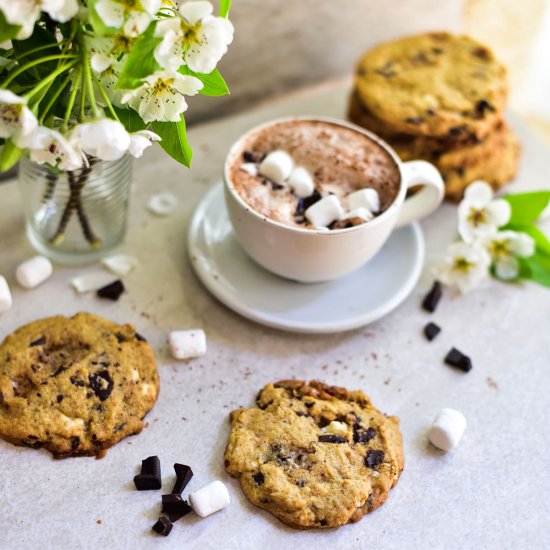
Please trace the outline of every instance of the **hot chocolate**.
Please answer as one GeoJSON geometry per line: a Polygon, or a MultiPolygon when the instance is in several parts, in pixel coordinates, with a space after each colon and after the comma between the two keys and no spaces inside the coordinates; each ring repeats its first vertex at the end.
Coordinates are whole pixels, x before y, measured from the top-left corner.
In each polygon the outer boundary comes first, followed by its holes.
{"type": "Polygon", "coordinates": [[[243,200],[256,212],[273,220],[292,226],[304,228],[325,227],[332,229],[344,228],[367,222],[390,206],[398,194],[400,183],[399,169],[394,159],[383,147],[359,131],[327,121],[294,119],[278,122],[261,128],[249,134],[231,159],[228,174],[231,184],[243,200]]]}

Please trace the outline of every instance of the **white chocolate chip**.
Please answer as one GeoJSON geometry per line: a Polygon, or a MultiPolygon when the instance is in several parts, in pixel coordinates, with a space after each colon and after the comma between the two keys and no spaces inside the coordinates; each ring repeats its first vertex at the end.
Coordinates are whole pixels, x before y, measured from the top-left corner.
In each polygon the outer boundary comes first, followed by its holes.
{"type": "Polygon", "coordinates": [[[245,163],[241,164],[240,169],[244,171],[253,176],[257,176],[258,174],[258,167],[256,164],[251,162],[252,163],[245,163]]]}
{"type": "Polygon", "coordinates": [[[361,207],[348,212],[344,215],[344,219],[360,218],[366,221],[370,221],[374,217],[372,213],[365,207],[361,207]]]}
{"type": "Polygon", "coordinates": [[[259,173],[278,184],[282,184],[290,175],[294,164],[292,158],[284,151],[280,150],[276,150],[267,155],[260,164],[259,169],[259,173]]]}
{"type": "Polygon", "coordinates": [[[5,277],[0,275],[0,313],[4,313],[11,308],[13,301],[9,286],[5,277]]]}
{"type": "Polygon", "coordinates": [[[151,384],[145,383],[143,384],[142,385],[141,390],[142,394],[147,395],[156,393],[155,392],[155,387],[151,384]]]}
{"type": "Polygon", "coordinates": [[[349,210],[354,210],[363,207],[367,209],[373,214],[380,211],[380,201],[378,192],[372,188],[364,188],[354,192],[347,196],[347,202],[349,210]]]}
{"type": "Polygon", "coordinates": [[[84,293],[101,288],[113,281],[113,277],[111,274],[104,272],[91,272],[93,273],[88,273],[75,277],[70,280],[71,286],[79,293],[84,293]]]}
{"type": "Polygon", "coordinates": [[[287,182],[297,197],[302,198],[310,196],[314,190],[314,184],[313,179],[309,172],[303,166],[298,166],[293,169],[290,175],[287,182]]]}
{"type": "Polygon", "coordinates": [[[172,331],[169,336],[169,342],[172,355],[176,359],[187,359],[201,356],[205,354],[207,349],[206,338],[204,331],[200,329],[193,330],[172,331]]]}
{"type": "Polygon", "coordinates": [[[53,267],[49,259],[43,256],[36,256],[29,259],[19,265],[16,270],[16,279],[21,286],[27,289],[33,288],[41,284],[51,276],[53,272],[53,267]]]}
{"type": "Polygon", "coordinates": [[[167,192],[163,192],[161,193],[152,195],[149,200],[147,206],[150,211],[155,214],[159,216],[168,216],[172,214],[175,210],[177,208],[178,202],[177,198],[171,193],[167,192]]]}
{"type": "Polygon", "coordinates": [[[132,369],[132,381],[137,382],[139,379],[139,371],[138,373],[137,369],[132,369]]]}
{"type": "Polygon", "coordinates": [[[312,225],[319,227],[328,227],[332,222],[340,220],[344,214],[342,207],[338,198],[334,195],[329,195],[316,202],[305,211],[305,216],[312,225]]]}
{"type": "Polygon", "coordinates": [[[133,270],[138,266],[138,260],[134,257],[129,255],[123,254],[118,254],[103,259],[102,264],[115,274],[121,276],[125,276],[133,270]]]}
{"type": "Polygon", "coordinates": [[[226,507],[230,504],[230,499],[228,491],[226,487],[222,482],[217,480],[196,491],[189,494],[189,502],[195,513],[201,517],[205,517],[218,511],[226,507]]]}
{"type": "Polygon", "coordinates": [[[332,421],[325,427],[325,431],[328,433],[335,434],[339,434],[346,435],[348,432],[349,427],[346,423],[338,421],[332,421]]]}
{"type": "Polygon", "coordinates": [[[466,419],[462,413],[456,410],[448,408],[444,408],[438,414],[434,420],[429,432],[428,437],[432,444],[441,450],[448,451],[455,447],[460,441],[464,433],[467,424],[466,419]]]}

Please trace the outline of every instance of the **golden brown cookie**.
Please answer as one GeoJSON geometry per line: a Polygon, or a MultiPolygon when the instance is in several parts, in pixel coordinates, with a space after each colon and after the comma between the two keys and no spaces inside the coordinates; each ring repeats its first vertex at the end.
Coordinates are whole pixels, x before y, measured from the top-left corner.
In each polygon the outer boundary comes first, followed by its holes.
{"type": "Polygon", "coordinates": [[[253,504],[272,513],[287,525],[299,529],[336,527],[355,521],[384,503],[390,490],[397,482],[404,465],[402,442],[398,419],[379,412],[362,392],[326,385],[317,381],[307,382],[292,380],[266,385],[258,395],[256,408],[234,410],[231,414],[232,427],[225,454],[225,467],[228,473],[239,480],[244,493],[253,504]]]}
{"type": "Polygon", "coordinates": [[[506,70],[496,59],[491,50],[469,37],[440,32],[416,35],[381,44],[365,54],[358,64],[356,74],[356,86],[363,105],[385,125],[390,133],[403,133],[436,137],[451,137],[461,134],[474,135],[481,138],[495,125],[495,119],[500,118],[507,98],[507,87],[506,70]]]}
{"type": "Polygon", "coordinates": [[[156,362],[152,349],[142,336],[136,333],[132,325],[119,325],[96,315],[80,313],[72,317],[54,316],[27,324],[5,338],[0,347],[0,436],[13,444],[46,449],[56,457],[96,455],[103,456],[108,448],[127,436],[142,431],[144,417],[153,406],[158,396],[159,382],[156,362]]]}

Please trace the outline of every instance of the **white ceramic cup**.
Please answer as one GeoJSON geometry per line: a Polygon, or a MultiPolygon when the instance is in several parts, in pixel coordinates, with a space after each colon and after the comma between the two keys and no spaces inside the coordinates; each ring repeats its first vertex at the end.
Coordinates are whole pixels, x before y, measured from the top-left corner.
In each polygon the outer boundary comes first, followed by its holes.
{"type": "Polygon", "coordinates": [[[302,282],[320,282],[340,278],[363,266],[380,250],[394,228],[403,226],[426,216],[436,209],[444,198],[444,185],[441,175],[434,165],[422,160],[402,162],[392,148],[375,134],[353,124],[325,117],[289,117],[268,122],[250,130],[231,147],[224,166],[224,188],[229,217],[237,239],[249,256],[266,269],[280,276],[302,282]],[[251,134],[263,128],[285,121],[309,121],[313,120],[352,129],[366,136],[386,150],[394,161],[401,177],[399,190],[393,202],[386,210],[369,222],[348,228],[327,231],[301,228],[284,224],[266,217],[252,209],[241,197],[235,189],[229,177],[230,166],[239,161],[236,157],[242,153],[244,140],[251,134]],[[423,186],[415,194],[406,198],[407,189],[413,186],[423,186]]]}

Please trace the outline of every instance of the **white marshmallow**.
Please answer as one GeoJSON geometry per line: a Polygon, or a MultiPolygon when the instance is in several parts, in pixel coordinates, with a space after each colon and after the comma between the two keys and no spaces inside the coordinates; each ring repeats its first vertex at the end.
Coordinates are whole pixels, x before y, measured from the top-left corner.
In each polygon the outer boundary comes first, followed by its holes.
{"type": "Polygon", "coordinates": [[[245,163],[241,164],[240,169],[244,171],[253,176],[257,176],[258,174],[258,167],[256,164],[251,162],[252,163],[245,163]]]}
{"type": "Polygon", "coordinates": [[[11,308],[13,302],[12,297],[9,286],[5,278],[0,275],[0,313],[4,313],[11,308]]]}
{"type": "Polygon", "coordinates": [[[115,274],[121,276],[125,276],[133,270],[138,266],[138,260],[134,257],[129,255],[123,254],[118,254],[103,259],[102,264],[115,274]]]}
{"type": "Polygon", "coordinates": [[[432,444],[441,450],[448,451],[455,447],[460,441],[466,428],[466,419],[462,413],[456,410],[448,408],[444,408],[437,415],[430,429],[428,437],[432,444]]]}
{"type": "Polygon", "coordinates": [[[172,214],[175,210],[177,208],[178,202],[177,198],[171,193],[167,192],[163,192],[161,193],[152,195],[149,200],[147,206],[150,211],[155,214],[159,216],[167,216],[172,214]]]}
{"type": "Polygon", "coordinates": [[[314,184],[313,179],[309,172],[303,166],[296,166],[288,178],[288,184],[298,198],[304,198],[310,196],[314,190],[314,184]]]}
{"type": "Polygon", "coordinates": [[[230,504],[230,499],[228,491],[226,487],[221,481],[217,480],[196,491],[189,494],[189,502],[195,513],[201,517],[205,517],[226,507],[230,504]]]}
{"type": "Polygon", "coordinates": [[[53,272],[53,267],[49,259],[43,256],[36,256],[29,259],[19,265],[16,270],[16,278],[19,284],[23,287],[29,289],[33,288],[41,284],[51,276],[53,272]]]}
{"type": "Polygon", "coordinates": [[[326,227],[335,221],[342,219],[344,213],[339,200],[335,195],[329,195],[316,202],[305,211],[305,216],[312,225],[320,227],[326,227]]]}
{"type": "Polygon", "coordinates": [[[365,188],[354,192],[347,196],[347,202],[349,210],[354,210],[363,207],[368,209],[373,214],[380,211],[380,202],[378,192],[372,188],[365,188]]]}
{"type": "Polygon", "coordinates": [[[110,274],[102,271],[100,272],[96,272],[86,273],[73,278],[70,281],[71,286],[80,294],[99,289],[113,281],[113,276],[110,274]]]}
{"type": "Polygon", "coordinates": [[[205,354],[207,349],[206,338],[204,331],[200,329],[191,330],[172,331],[169,336],[169,342],[172,355],[176,359],[187,359],[201,356],[205,354]]]}
{"type": "Polygon", "coordinates": [[[292,158],[285,151],[277,150],[268,154],[261,163],[259,167],[259,173],[276,183],[281,184],[290,176],[294,164],[292,158]]]}
{"type": "Polygon", "coordinates": [[[345,214],[344,219],[360,218],[366,221],[373,219],[373,215],[368,209],[364,207],[360,207],[345,214]]]}

